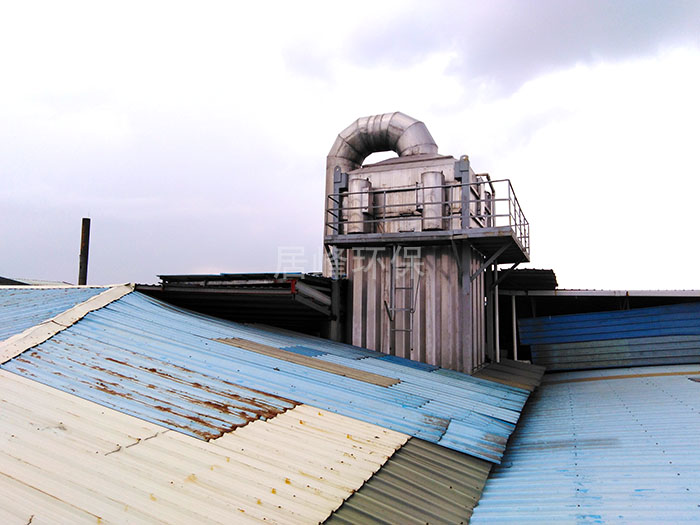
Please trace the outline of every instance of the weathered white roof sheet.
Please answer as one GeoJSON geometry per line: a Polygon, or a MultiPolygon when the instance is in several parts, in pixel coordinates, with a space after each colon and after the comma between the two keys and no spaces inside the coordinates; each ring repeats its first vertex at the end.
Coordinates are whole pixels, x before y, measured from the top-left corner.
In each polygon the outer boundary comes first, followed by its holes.
{"type": "Polygon", "coordinates": [[[125,523],[156,522],[179,523],[309,523],[322,521],[369,478],[409,437],[368,423],[302,405],[267,421],[258,420],[220,438],[206,442],[124,414],[5,371],[0,371],[0,523],[125,523]]]}

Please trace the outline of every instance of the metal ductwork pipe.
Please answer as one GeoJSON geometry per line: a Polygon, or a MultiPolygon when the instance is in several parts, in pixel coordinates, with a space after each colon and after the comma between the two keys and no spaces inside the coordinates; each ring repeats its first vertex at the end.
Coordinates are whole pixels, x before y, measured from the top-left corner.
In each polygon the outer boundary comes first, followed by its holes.
{"type": "MultiPolygon", "coordinates": [[[[400,112],[396,112],[359,118],[338,135],[327,157],[325,197],[334,193],[334,173],[337,166],[344,173],[360,168],[364,160],[371,154],[376,152],[393,151],[400,157],[424,154],[430,154],[434,155],[438,153],[438,147],[424,123],[400,112]]],[[[324,275],[331,275],[329,259],[324,258],[324,275]]],[[[331,234],[330,230],[326,229],[324,234],[331,234]]]]}
{"type": "Polygon", "coordinates": [[[339,134],[327,157],[326,190],[326,195],[333,194],[333,173],[337,165],[344,173],[361,167],[364,160],[372,153],[386,151],[394,151],[401,157],[422,154],[437,154],[438,147],[424,123],[400,112],[396,112],[359,118],[339,134]]]}

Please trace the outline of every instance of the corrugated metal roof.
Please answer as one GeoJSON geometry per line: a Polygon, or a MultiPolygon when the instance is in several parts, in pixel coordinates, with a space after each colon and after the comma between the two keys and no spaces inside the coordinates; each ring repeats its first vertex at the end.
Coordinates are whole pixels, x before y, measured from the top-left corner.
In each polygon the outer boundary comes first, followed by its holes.
{"type": "Polygon", "coordinates": [[[106,287],[65,287],[49,289],[23,286],[19,287],[0,287],[0,341],[4,341],[10,337],[51,318],[68,309],[106,290],[106,287]]]}
{"type": "Polygon", "coordinates": [[[541,366],[527,364],[520,362],[507,359],[503,359],[498,363],[492,363],[476,372],[473,376],[504,384],[532,392],[539,385],[546,368],[541,366]]]}
{"type": "Polygon", "coordinates": [[[211,442],[204,442],[81,399],[8,372],[0,370],[0,522],[5,523],[155,523],[243,523],[264,521],[275,524],[312,523],[322,521],[362,484],[407,440],[408,436],[314,408],[300,406],[265,422],[259,420],[211,442]]]}
{"type": "Polygon", "coordinates": [[[3,365],[7,369],[113,408],[194,435],[210,438],[258,416],[261,407],[265,417],[289,407],[290,400],[311,405],[412,435],[492,461],[498,461],[528,395],[527,391],[453,372],[437,370],[431,372],[384,358],[383,354],[318,339],[262,330],[183,311],[137,293],[132,293],[101,309],[87,314],[82,320],[38,346],[3,365]],[[351,368],[400,379],[400,383],[387,388],[242,349],[212,340],[224,337],[238,337],[280,348],[322,350],[316,359],[340,363],[351,368]],[[231,390],[235,399],[226,398],[225,392],[231,390]]]}
{"type": "Polygon", "coordinates": [[[513,437],[501,465],[494,468],[472,518],[472,523],[503,523],[513,521],[520,523],[665,523],[696,522],[700,516],[700,384],[691,380],[700,369],[698,365],[680,365],[671,367],[649,367],[612,370],[606,374],[599,371],[550,375],[533,396],[513,437]],[[587,377],[596,379],[582,382],[587,377]]]}
{"type": "Polygon", "coordinates": [[[177,363],[167,357],[167,347],[155,356],[130,350],[154,343],[143,337],[127,336],[131,341],[130,345],[119,342],[119,337],[106,336],[95,341],[95,331],[88,330],[82,325],[77,325],[71,333],[59,334],[40,346],[24,353],[6,364],[5,368],[51,386],[155,423],[204,439],[212,439],[254,420],[270,418],[298,404],[288,399],[236,384],[218,375],[199,372],[186,367],[186,358],[177,363]]]}
{"type": "Polygon", "coordinates": [[[700,302],[657,307],[608,312],[545,317],[520,320],[521,342],[532,345],[533,360],[551,370],[567,370],[585,368],[693,363],[700,363],[700,302]]]}
{"type": "Polygon", "coordinates": [[[399,382],[398,379],[374,373],[361,371],[344,365],[340,363],[330,363],[318,359],[314,359],[318,354],[310,356],[301,354],[297,351],[290,352],[282,349],[236,337],[231,338],[218,338],[216,340],[236,347],[266,355],[305,366],[329,372],[384,387],[391,386],[399,382]]]}
{"type": "Polygon", "coordinates": [[[399,451],[395,453],[379,471],[344,503],[325,523],[330,525],[385,524],[425,525],[442,523],[461,524],[467,523],[474,507],[479,499],[491,467],[490,463],[412,437],[399,451]]]}

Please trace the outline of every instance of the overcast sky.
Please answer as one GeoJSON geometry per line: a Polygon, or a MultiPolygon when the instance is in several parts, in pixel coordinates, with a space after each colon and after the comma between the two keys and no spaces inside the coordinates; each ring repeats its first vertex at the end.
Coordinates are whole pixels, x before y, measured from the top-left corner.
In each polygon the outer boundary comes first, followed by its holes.
{"type": "Polygon", "coordinates": [[[92,217],[89,283],[157,282],[157,274],[257,271],[276,271],[279,247],[303,247],[307,271],[320,270],[325,158],[338,132],[359,117],[398,110],[424,121],[444,154],[468,154],[476,171],[511,180],[531,225],[532,267],[555,269],[561,288],[700,289],[700,190],[698,153],[700,138],[700,1],[548,1],[346,2],[86,2],[2,2],[0,16],[0,276],[76,281],[81,217],[92,217]]]}

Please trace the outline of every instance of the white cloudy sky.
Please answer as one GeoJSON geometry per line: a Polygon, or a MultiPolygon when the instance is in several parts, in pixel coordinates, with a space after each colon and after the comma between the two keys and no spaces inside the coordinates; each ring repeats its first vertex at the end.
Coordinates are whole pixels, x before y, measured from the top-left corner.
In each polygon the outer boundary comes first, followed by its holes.
{"type": "Polygon", "coordinates": [[[698,156],[700,133],[700,1],[488,1],[316,2],[1,2],[0,7],[0,275],[71,281],[76,280],[81,216],[93,218],[89,282],[157,282],[156,274],[276,270],[278,246],[301,246],[308,259],[306,270],[319,270],[325,157],[338,132],[360,116],[399,110],[426,122],[443,154],[469,154],[476,171],[511,179],[531,225],[533,267],[554,269],[563,288],[699,288],[700,190],[698,156]]]}

